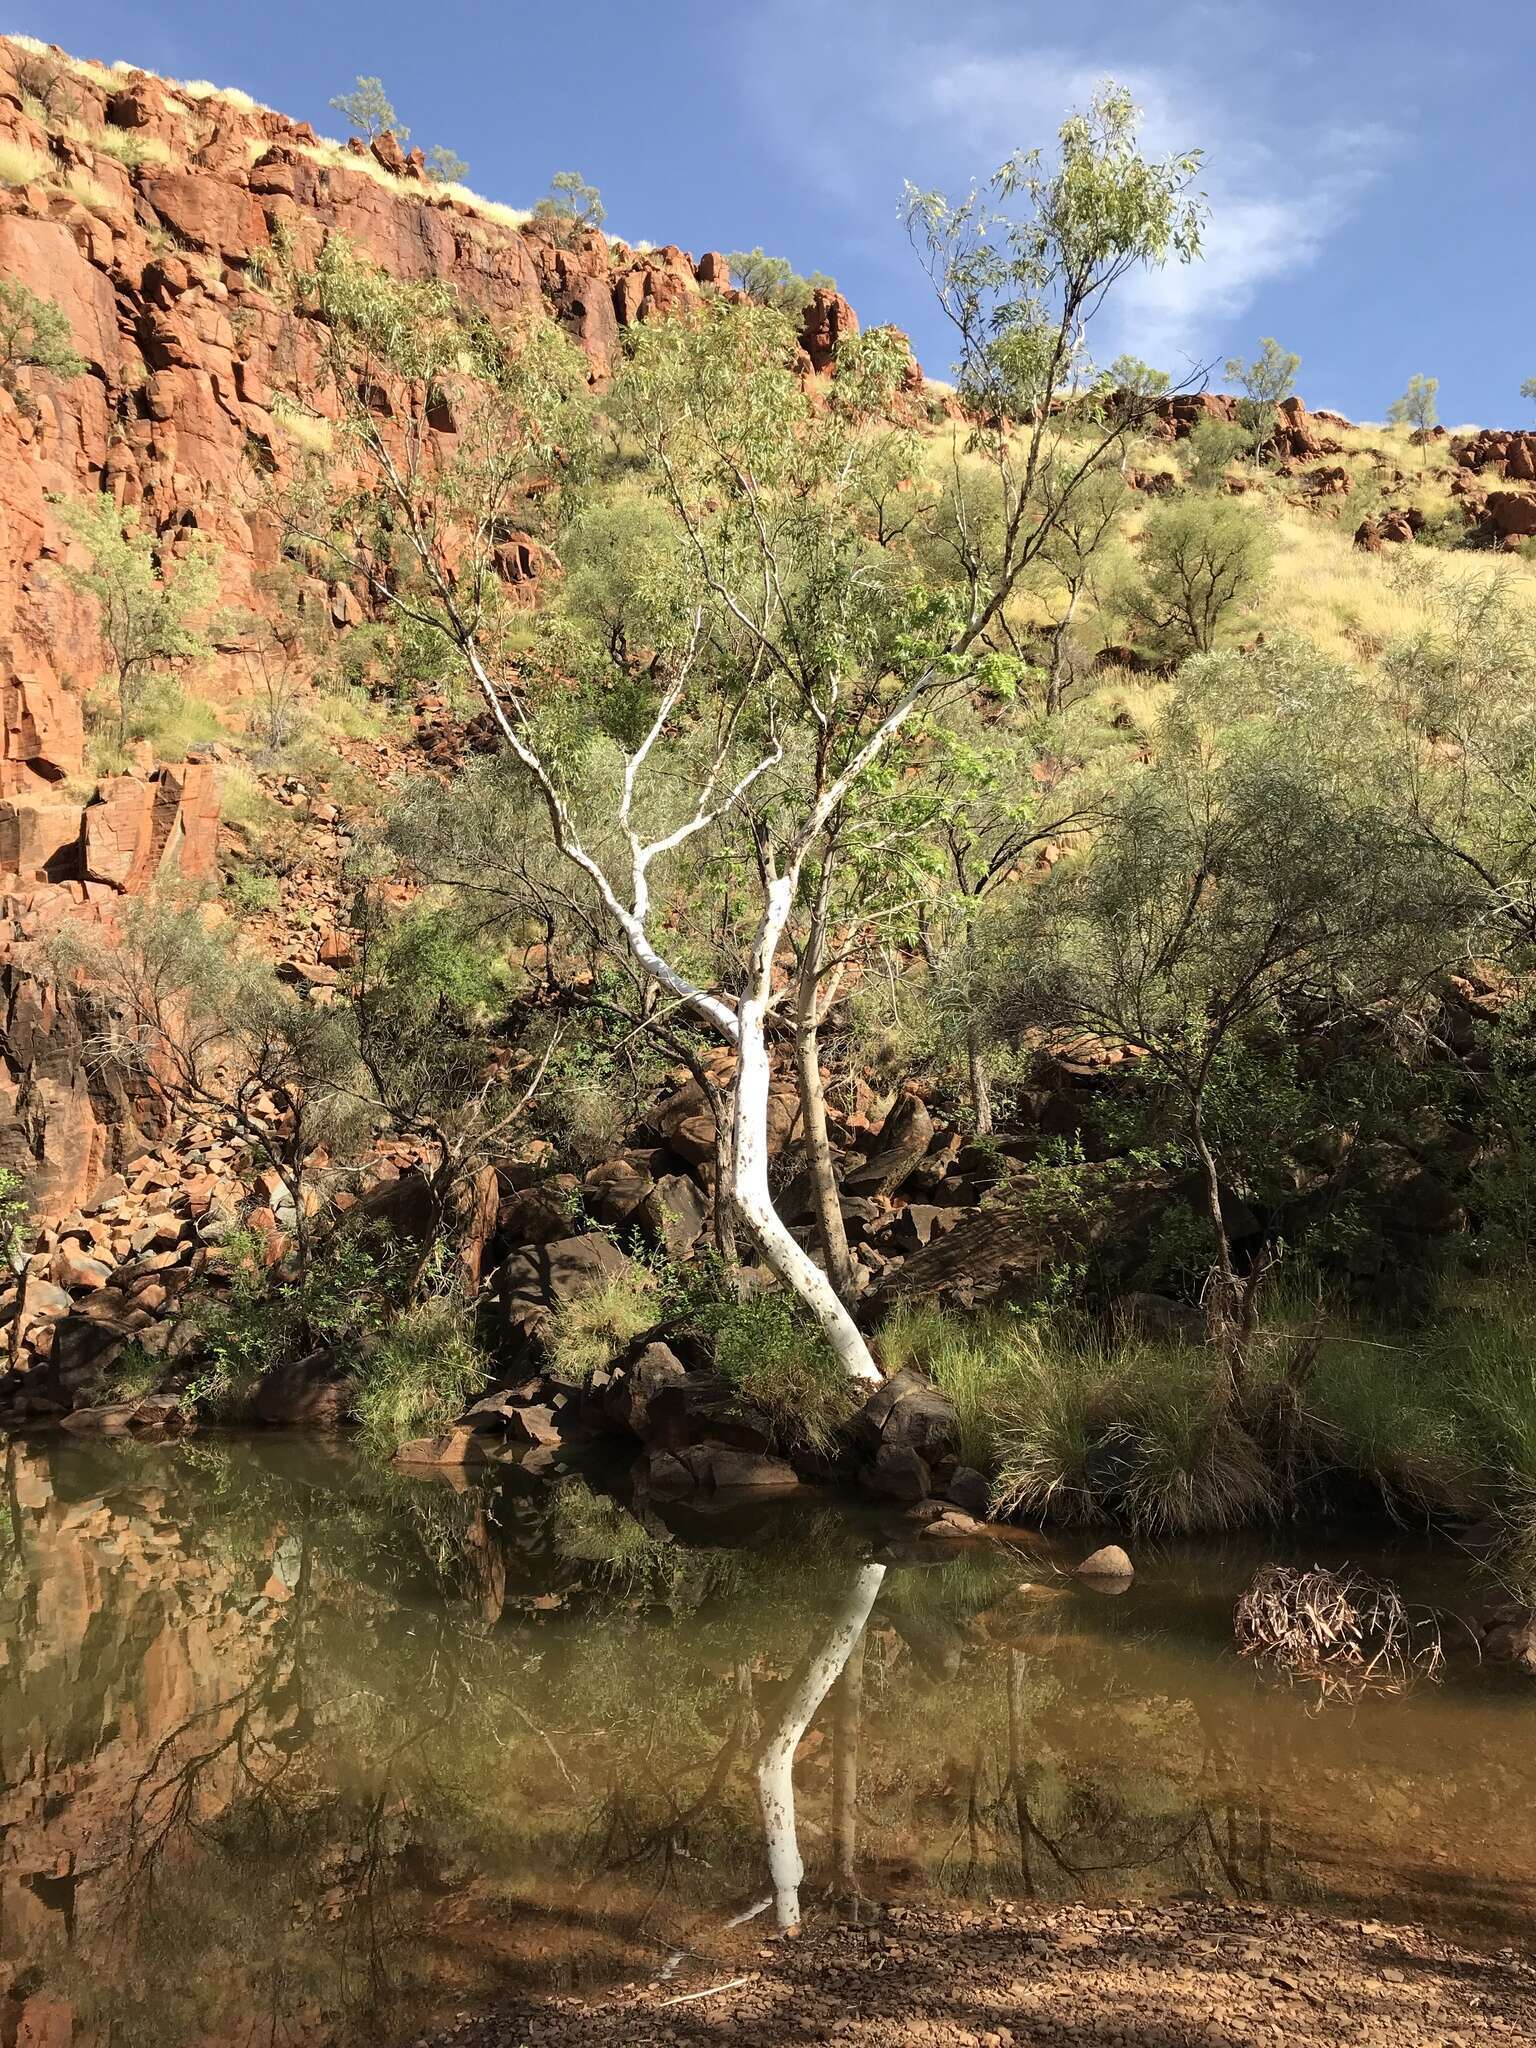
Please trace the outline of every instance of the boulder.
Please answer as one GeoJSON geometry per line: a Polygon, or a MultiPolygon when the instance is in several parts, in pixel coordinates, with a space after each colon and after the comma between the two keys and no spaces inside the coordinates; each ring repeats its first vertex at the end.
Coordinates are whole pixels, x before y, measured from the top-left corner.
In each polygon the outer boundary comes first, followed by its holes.
{"type": "Polygon", "coordinates": [[[638,1206],[635,1217],[650,1237],[674,1260],[684,1260],[693,1251],[704,1232],[709,1218],[709,1204],[695,1181],[686,1175],[669,1175],[656,1182],[638,1206]]]}
{"type": "Polygon", "coordinates": [[[1536,535],[1536,497],[1508,491],[1489,492],[1484,514],[1488,526],[1499,539],[1522,538],[1536,535]]]}
{"type": "Polygon", "coordinates": [[[881,1442],[872,1460],[861,1469],[861,1481],[870,1492],[904,1503],[916,1503],[927,1499],[931,1485],[931,1474],[927,1461],[909,1444],[898,1442],[887,1443],[881,1442]]]}
{"type": "Polygon", "coordinates": [[[991,1483],[979,1470],[965,1465],[956,1465],[943,1479],[940,1489],[943,1499],[971,1516],[985,1517],[991,1505],[991,1483]]]}
{"type": "Polygon", "coordinates": [[[494,1440],[489,1433],[464,1423],[458,1423],[440,1435],[407,1441],[394,1453],[394,1463],[407,1466],[460,1466],[485,1463],[490,1459],[494,1440]]]}
{"type": "Polygon", "coordinates": [[[1504,1604],[1488,1616],[1481,1628],[1483,1655],[1491,1661],[1511,1665],[1529,1675],[1536,1676],[1536,1611],[1519,1602],[1504,1604]]]}
{"type": "Polygon", "coordinates": [[[501,1203],[498,1228],[504,1242],[514,1247],[543,1245],[570,1237],[573,1209],[582,1186],[573,1175],[564,1174],[514,1192],[501,1203]]]}
{"type": "Polygon", "coordinates": [[[681,1387],[688,1377],[682,1363],[667,1344],[653,1341],[617,1368],[600,1396],[605,1419],[643,1439],[650,1434],[650,1402],[663,1390],[681,1387]]]}
{"type": "Polygon", "coordinates": [[[883,1126],[878,1145],[864,1163],[851,1169],[844,1177],[845,1190],[868,1196],[894,1193],[926,1155],[935,1131],[927,1106],[915,1092],[904,1093],[883,1126]]]}
{"type": "Polygon", "coordinates": [[[554,1309],[634,1271],[633,1262],[606,1236],[591,1232],[524,1247],[511,1253],[501,1266],[497,1284],[504,1318],[508,1325],[527,1332],[541,1324],[554,1309]]]}
{"type": "Polygon", "coordinates": [[[656,1497],[681,1496],[696,1492],[754,1495],[789,1493],[798,1489],[800,1482],[792,1466],[782,1459],[759,1452],[719,1443],[698,1443],[673,1451],[653,1446],[641,1468],[647,1491],[656,1497]]]}
{"type": "Polygon", "coordinates": [[[915,1367],[906,1367],[881,1384],[847,1426],[850,1438],[872,1463],[883,1449],[909,1449],[931,1464],[952,1456],[958,1441],[958,1422],[952,1402],[915,1367]]]}
{"type": "Polygon", "coordinates": [[[705,1442],[751,1451],[768,1451],[775,1443],[772,1419],[743,1401],[733,1384],[720,1374],[687,1374],[679,1381],[668,1376],[649,1393],[645,1423],[647,1441],[673,1452],[705,1442]]]}
{"type": "Polygon", "coordinates": [[[350,1417],[354,1382],[329,1353],[319,1352],[269,1369],[258,1384],[252,1402],[253,1419],[270,1426],[339,1429],[350,1417]]]}
{"type": "Polygon", "coordinates": [[[1080,1578],[1091,1580],[1129,1582],[1134,1576],[1134,1567],[1128,1553],[1118,1544],[1108,1544],[1095,1551],[1076,1567],[1076,1575],[1080,1578]]]}
{"type": "Polygon", "coordinates": [[[620,1158],[592,1166],[584,1175],[581,1184],[583,1203],[588,1214],[609,1227],[619,1229],[628,1224],[652,1190],[654,1183],[650,1173],[630,1159],[620,1158]]]}

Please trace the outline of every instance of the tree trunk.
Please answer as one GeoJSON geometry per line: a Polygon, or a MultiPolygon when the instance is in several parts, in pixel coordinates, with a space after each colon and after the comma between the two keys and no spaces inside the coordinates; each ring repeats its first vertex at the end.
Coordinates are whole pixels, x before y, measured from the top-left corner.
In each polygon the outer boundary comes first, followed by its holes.
{"type": "Polygon", "coordinates": [[[1217,1164],[1204,1134],[1199,1098],[1192,1102],[1190,1128],[1192,1141],[1201,1165],[1208,1213],[1216,1242],[1217,1260],[1207,1318],[1212,1341],[1219,1347],[1226,1363],[1228,1378],[1227,1396],[1240,1410],[1246,1398],[1246,1362],[1244,1345],[1243,1284],[1235,1270],[1222,1206],[1217,1164]]]}
{"type": "Polygon", "coordinates": [[[985,1053],[977,1020],[975,993],[975,951],[973,925],[968,915],[965,930],[966,973],[968,996],[966,1027],[966,1040],[968,1083],[976,1134],[984,1136],[993,1131],[993,1115],[985,1053]]]}
{"type": "Polygon", "coordinates": [[[993,1129],[993,1117],[989,1078],[979,1033],[973,1013],[968,1014],[966,1036],[969,1091],[975,1127],[978,1136],[990,1134],[993,1129]]]}
{"type": "Polygon", "coordinates": [[[862,1630],[849,1655],[837,1687],[833,1733],[833,1818],[835,1882],[844,1899],[858,1897],[857,1866],[858,1818],[857,1814],[858,1768],[862,1713],[865,1636],[862,1630]]]}
{"type": "Polygon", "coordinates": [[[771,1074],[765,1031],[773,963],[793,899],[794,876],[777,877],[768,885],[769,900],[754,948],[748,992],[740,1001],[736,1017],[738,1064],[734,1129],[733,1193],[737,1208],[771,1270],[812,1311],[837,1359],[853,1380],[879,1385],[882,1377],[865,1340],[827,1275],[794,1239],[776,1210],[769,1182],[768,1109],[771,1074]]]}
{"type": "Polygon", "coordinates": [[[1067,609],[1052,631],[1052,654],[1047,686],[1046,711],[1053,718],[1061,712],[1064,679],[1063,675],[1065,642],[1077,608],[1080,585],[1072,584],[1067,609]]]}
{"type": "Polygon", "coordinates": [[[811,1186],[813,1208],[827,1273],[840,1297],[847,1301],[852,1291],[851,1265],[845,1225],[827,1128],[825,1096],[819,1057],[820,993],[825,954],[826,879],[830,874],[830,858],[826,863],[798,975],[794,1024],[795,1060],[804,1136],[805,1159],[811,1186]]]}
{"type": "Polygon", "coordinates": [[[861,1566],[823,1645],[815,1652],[788,1700],[759,1761],[757,1774],[776,1918],[780,1931],[794,1935],[800,1926],[799,1888],[805,1874],[797,1843],[792,1769],[794,1754],[820,1704],[844,1668],[864,1629],[885,1574],[885,1565],[870,1563],[861,1566]]]}

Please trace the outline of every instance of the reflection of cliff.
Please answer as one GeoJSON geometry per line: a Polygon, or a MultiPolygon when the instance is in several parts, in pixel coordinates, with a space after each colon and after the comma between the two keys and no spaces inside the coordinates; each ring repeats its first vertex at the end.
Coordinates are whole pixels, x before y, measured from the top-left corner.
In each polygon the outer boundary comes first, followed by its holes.
{"type": "Polygon", "coordinates": [[[263,1671],[272,1661],[291,1592],[276,1573],[189,1549],[187,1529],[168,1508],[164,1486],[121,1482],[105,1468],[103,1492],[57,1493],[45,1463],[14,1444],[7,1449],[8,1544],[0,1591],[0,1956],[25,1979],[41,1957],[65,1953],[81,1930],[131,1911],[136,1890],[154,1885],[157,1859],[186,1854],[193,1831],[222,1812],[234,1797],[249,1746],[271,1738],[270,1715],[252,1714],[263,1671]]]}

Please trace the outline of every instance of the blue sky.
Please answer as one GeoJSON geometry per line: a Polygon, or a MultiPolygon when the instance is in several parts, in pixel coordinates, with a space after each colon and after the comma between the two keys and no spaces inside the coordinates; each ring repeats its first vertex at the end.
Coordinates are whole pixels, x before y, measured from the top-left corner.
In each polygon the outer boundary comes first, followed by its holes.
{"type": "Polygon", "coordinates": [[[762,246],[835,275],[863,318],[905,326],[930,373],[945,374],[950,348],[896,214],[903,178],[958,190],[1016,148],[1049,140],[1062,114],[1109,74],[1133,88],[1156,147],[1202,146],[1212,218],[1206,262],[1137,283],[1095,345],[1103,358],[1126,346],[1167,367],[1222,360],[1272,333],[1304,358],[1299,386],[1309,402],[1376,419],[1415,371],[1439,376],[1445,421],[1520,424],[1531,412],[1517,388],[1536,368],[1528,125],[1536,77],[1536,0],[1488,0],[1464,10],[1410,0],[1057,0],[701,0],[588,0],[577,6],[477,0],[0,0],[0,26],[56,40],[74,53],[237,86],[330,134],[343,126],[326,104],[360,72],[380,74],[417,142],[447,142],[469,161],[474,188],[514,205],[531,204],[554,170],[575,168],[601,187],[614,232],[692,249],[762,246]]]}

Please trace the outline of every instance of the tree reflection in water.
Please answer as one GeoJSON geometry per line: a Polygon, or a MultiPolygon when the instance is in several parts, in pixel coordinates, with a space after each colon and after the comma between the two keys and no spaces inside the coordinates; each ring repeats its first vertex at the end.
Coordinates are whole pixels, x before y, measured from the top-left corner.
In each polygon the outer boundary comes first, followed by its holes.
{"type": "Polygon", "coordinates": [[[173,1451],[128,1445],[5,1450],[0,1507],[0,1956],[17,1989],[0,2003],[0,2041],[16,2037],[29,1998],[69,2008],[75,2048],[382,2044],[466,2003],[684,1966],[722,1946],[727,1918],[760,1897],[766,1859],[777,1925],[790,1931],[829,1898],[852,1913],[933,1894],[1102,1898],[1199,1890],[1240,1897],[1313,1897],[1518,1940],[1536,1895],[1536,1849],[1506,1823],[1536,1792],[1522,1697],[1481,1677],[1431,1695],[1314,1719],[1224,1654],[1233,1596],[1252,1563],[1191,1554],[1099,1604],[1016,1551],[933,1562],[933,1547],[856,1529],[801,1508],[740,1527],[695,1523],[691,1540],[595,1491],[407,1485],[316,1447],[198,1443],[173,1451]]]}

